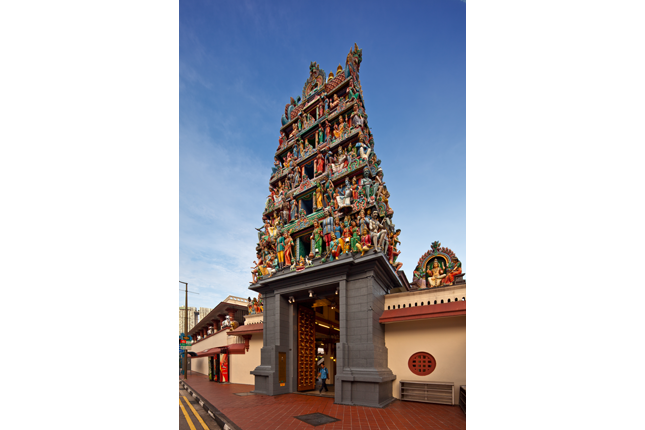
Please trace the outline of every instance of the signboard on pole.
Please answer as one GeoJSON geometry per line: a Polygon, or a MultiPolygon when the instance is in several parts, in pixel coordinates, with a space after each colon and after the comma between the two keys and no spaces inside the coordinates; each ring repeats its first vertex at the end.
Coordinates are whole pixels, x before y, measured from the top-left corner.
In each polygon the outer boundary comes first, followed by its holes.
{"type": "Polygon", "coordinates": [[[187,349],[187,347],[192,346],[192,338],[191,336],[187,336],[182,333],[181,333],[179,337],[179,343],[180,349],[187,349]]]}

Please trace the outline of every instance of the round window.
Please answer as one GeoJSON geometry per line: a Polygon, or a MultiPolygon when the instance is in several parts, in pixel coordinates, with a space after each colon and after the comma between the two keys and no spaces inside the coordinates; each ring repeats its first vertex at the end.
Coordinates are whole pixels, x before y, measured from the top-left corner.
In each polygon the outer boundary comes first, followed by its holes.
{"type": "Polygon", "coordinates": [[[421,376],[425,376],[431,374],[435,370],[436,366],[436,361],[432,355],[426,352],[417,352],[411,356],[408,362],[409,369],[415,374],[421,376]]]}

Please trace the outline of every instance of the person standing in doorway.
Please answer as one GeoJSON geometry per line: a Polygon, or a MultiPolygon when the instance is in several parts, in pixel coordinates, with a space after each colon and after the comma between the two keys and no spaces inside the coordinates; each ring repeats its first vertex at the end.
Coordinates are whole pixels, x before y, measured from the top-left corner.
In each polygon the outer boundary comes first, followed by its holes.
{"type": "Polygon", "coordinates": [[[319,392],[320,393],[322,393],[323,387],[327,393],[329,391],[326,384],[326,380],[328,377],[328,371],[325,367],[324,362],[322,365],[321,363],[321,368],[319,374],[319,376],[321,380],[321,388],[319,392]]]}

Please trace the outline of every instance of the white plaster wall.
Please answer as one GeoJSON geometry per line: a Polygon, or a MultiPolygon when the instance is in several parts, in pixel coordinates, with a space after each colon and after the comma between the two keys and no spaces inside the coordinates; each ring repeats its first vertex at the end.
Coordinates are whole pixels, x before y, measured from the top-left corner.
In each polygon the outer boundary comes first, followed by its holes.
{"type": "Polygon", "coordinates": [[[466,299],[466,284],[460,284],[460,285],[438,288],[426,289],[385,295],[384,310],[407,308],[417,306],[427,306],[428,302],[432,303],[436,300],[439,305],[443,299],[446,304],[449,298],[453,303],[457,298],[457,301],[462,301],[462,298],[466,299]]]}
{"type": "MultiPolygon", "coordinates": [[[[210,348],[216,347],[229,344],[229,337],[226,330],[223,330],[218,333],[198,342],[190,347],[189,350],[195,352],[200,352],[210,348]]],[[[192,371],[208,375],[208,361],[207,357],[202,357],[200,358],[192,358],[191,369],[192,371]]]]}
{"type": "Polygon", "coordinates": [[[263,313],[259,314],[249,314],[245,315],[245,325],[261,323],[263,323],[263,313]]]}
{"type": "Polygon", "coordinates": [[[385,343],[388,350],[388,366],[397,377],[393,384],[393,394],[394,398],[400,398],[400,380],[432,382],[454,382],[453,403],[458,404],[459,385],[466,385],[466,316],[435,318],[415,321],[385,324],[385,343]],[[419,376],[412,373],[408,367],[408,360],[416,352],[428,352],[436,359],[436,370],[428,376],[419,376]]]}
{"type": "Polygon", "coordinates": [[[263,336],[262,332],[257,334],[253,334],[249,344],[249,350],[244,353],[246,354],[233,354],[229,355],[229,368],[230,382],[232,383],[247,384],[254,385],[255,381],[255,377],[249,373],[260,365],[261,357],[261,349],[263,346],[263,336]]]}

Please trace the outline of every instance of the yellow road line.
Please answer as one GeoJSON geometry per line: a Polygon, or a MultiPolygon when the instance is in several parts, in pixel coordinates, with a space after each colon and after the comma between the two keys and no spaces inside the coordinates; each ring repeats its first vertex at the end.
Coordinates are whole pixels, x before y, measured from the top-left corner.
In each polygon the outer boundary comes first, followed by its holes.
{"type": "Polygon", "coordinates": [[[190,418],[183,405],[181,401],[181,399],[179,399],[179,404],[186,419],[188,423],[191,430],[196,430],[196,429],[190,418]]]}
{"type": "Polygon", "coordinates": [[[185,396],[182,396],[200,423],[205,430],[209,430],[209,428],[204,422],[199,414],[198,414],[185,396]]]}

